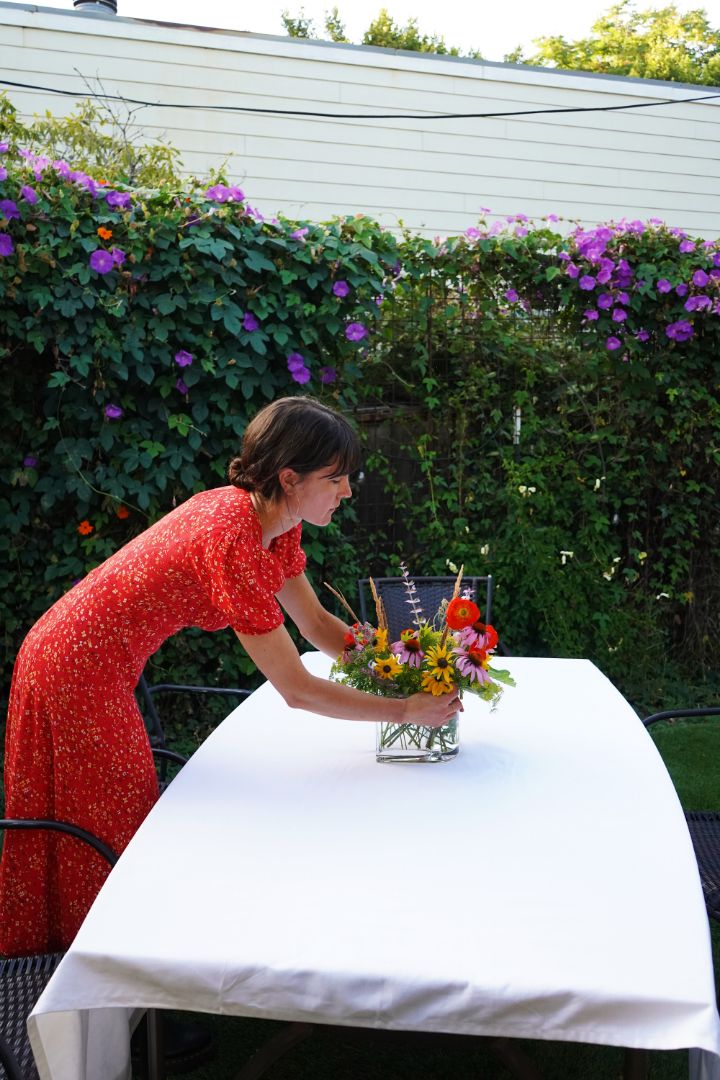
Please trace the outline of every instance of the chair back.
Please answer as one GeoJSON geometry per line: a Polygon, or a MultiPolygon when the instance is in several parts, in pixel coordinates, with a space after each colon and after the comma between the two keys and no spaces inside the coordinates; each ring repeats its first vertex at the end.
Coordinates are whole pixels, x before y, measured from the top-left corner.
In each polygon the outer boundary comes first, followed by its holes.
{"type": "MultiPolygon", "coordinates": [[[[0,959],[0,1075],[5,1075],[10,1080],[38,1080],[38,1072],[36,1068],[27,1030],[27,1019],[62,958],[61,952],[0,959]]],[[[6,831],[46,830],[70,835],[88,844],[113,867],[118,857],[113,850],[91,833],[71,823],[44,819],[0,819],[0,835],[6,831]]]]}
{"type": "MultiPolygon", "coordinates": [[[[404,580],[400,577],[373,578],[376,589],[387,614],[390,640],[397,640],[402,630],[411,627],[413,617],[404,580]]],[[[423,616],[432,622],[442,602],[452,598],[456,577],[412,577],[423,616]]],[[[482,620],[488,624],[492,618],[493,584],[492,575],[463,578],[461,592],[468,595],[480,607],[482,620]]],[[[359,579],[359,614],[362,621],[375,622],[376,616],[368,578],[359,579]]]]}

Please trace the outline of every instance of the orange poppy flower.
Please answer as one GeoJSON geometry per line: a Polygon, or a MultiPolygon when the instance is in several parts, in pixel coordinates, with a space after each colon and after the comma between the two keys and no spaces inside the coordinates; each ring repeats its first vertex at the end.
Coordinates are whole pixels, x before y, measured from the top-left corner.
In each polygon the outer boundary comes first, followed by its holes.
{"type": "Polygon", "coordinates": [[[113,234],[111,230],[101,226],[97,230],[97,234],[101,239],[106,240],[111,239],[113,234]]]}
{"type": "Polygon", "coordinates": [[[120,505],[116,511],[116,516],[120,519],[125,519],[129,517],[129,511],[124,505],[120,505]]]}
{"type": "Polygon", "coordinates": [[[449,602],[446,615],[446,623],[451,630],[461,630],[468,626],[472,625],[480,616],[480,611],[476,604],[471,600],[458,597],[449,602]]]}
{"type": "Polygon", "coordinates": [[[86,536],[92,533],[94,529],[93,525],[87,520],[83,520],[77,527],[77,531],[80,535],[86,536]]]}

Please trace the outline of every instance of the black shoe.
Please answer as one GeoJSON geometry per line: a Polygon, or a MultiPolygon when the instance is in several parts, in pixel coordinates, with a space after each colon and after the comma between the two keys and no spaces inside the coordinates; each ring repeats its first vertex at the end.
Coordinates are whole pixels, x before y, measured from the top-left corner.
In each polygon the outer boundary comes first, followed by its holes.
{"type": "MultiPolygon", "coordinates": [[[[160,1013],[160,1019],[164,1049],[164,1067],[167,1075],[178,1075],[193,1071],[212,1059],[214,1055],[214,1047],[212,1035],[209,1029],[191,1020],[177,1020],[166,1013],[160,1013]]],[[[131,1056],[133,1065],[144,1073],[147,1054],[146,1048],[147,1036],[146,1022],[144,1018],[131,1038],[131,1056]]]]}

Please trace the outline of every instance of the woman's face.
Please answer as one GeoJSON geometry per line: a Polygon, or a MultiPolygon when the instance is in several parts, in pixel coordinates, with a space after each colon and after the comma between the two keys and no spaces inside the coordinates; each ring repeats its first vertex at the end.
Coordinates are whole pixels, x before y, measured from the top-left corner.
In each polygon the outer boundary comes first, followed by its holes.
{"type": "Polygon", "coordinates": [[[322,526],[328,525],[342,500],[350,497],[352,493],[348,475],[335,476],[335,466],[331,465],[299,477],[292,487],[288,500],[289,507],[292,514],[313,525],[322,526]]]}

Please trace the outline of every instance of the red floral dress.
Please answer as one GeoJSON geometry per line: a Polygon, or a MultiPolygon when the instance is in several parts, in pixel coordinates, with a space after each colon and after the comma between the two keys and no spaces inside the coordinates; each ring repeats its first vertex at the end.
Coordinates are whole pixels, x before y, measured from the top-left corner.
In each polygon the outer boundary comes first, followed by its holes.
{"type": "MultiPolygon", "coordinates": [[[[287,579],[303,572],[306,558],[300,546],[301,525],[275,538],[267,549],[263,548],[261,526],[248,493],[232,486],[198,493],[118,551],[59,600],[32,628],[18,654],[13,676],[6,734],[6,817],[66,820],[91,831],[117,852],[122,851],[158,797],[157,780],[146,730],[133,693],[148,658],[173,633],[194,625],[212,632],[229,626],[243,634],[262,634],[277,628],[284,619],[275,595],[287,579]]],[[[68,947],[109,871],[104,860],[80,841],[56,834],[7,832],[0,867],[0,954],[15,955],[68,947]]]]}

